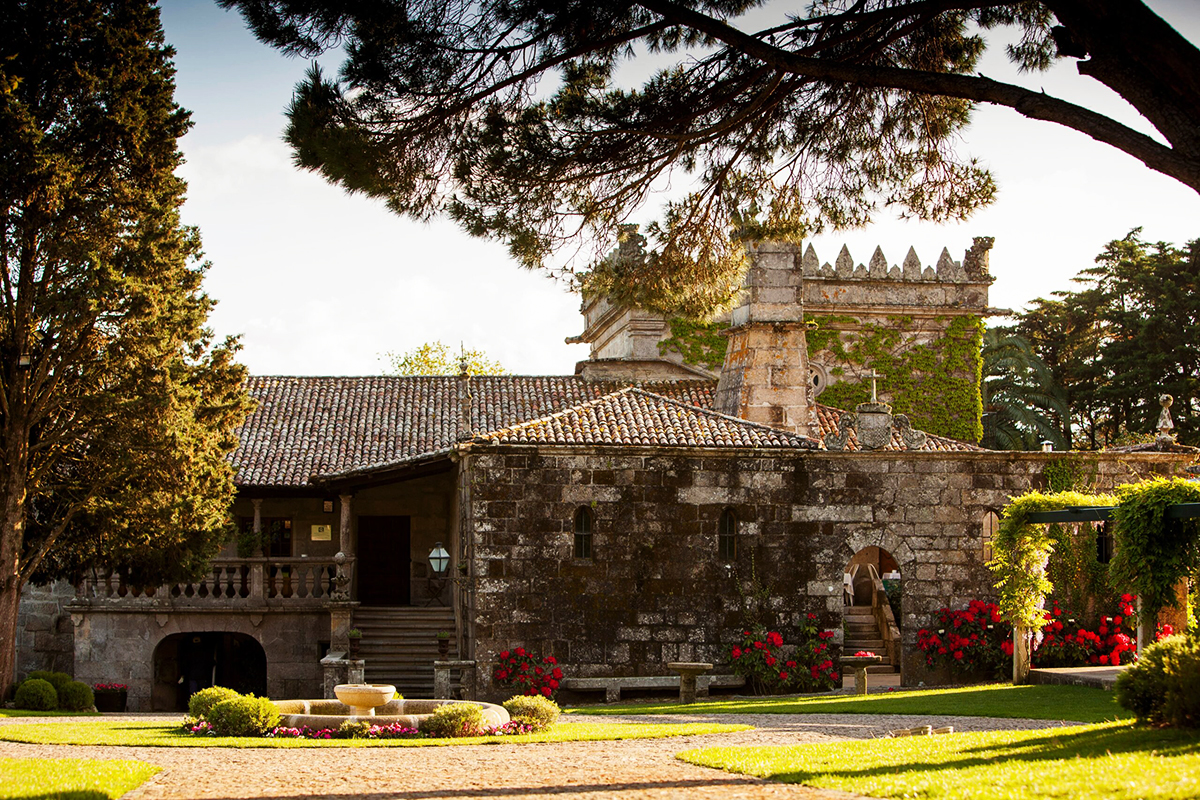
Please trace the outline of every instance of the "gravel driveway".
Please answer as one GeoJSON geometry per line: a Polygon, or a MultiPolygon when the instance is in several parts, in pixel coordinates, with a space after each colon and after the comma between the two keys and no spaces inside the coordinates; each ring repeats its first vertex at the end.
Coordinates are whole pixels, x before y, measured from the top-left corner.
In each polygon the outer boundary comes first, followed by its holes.
{"type": "MultiPolygon", "coordinates": [[[[0,755],[14,757],[132,758],[162,766],[164,771],[125,798],[372,798],[471,800],[475,798],[626,800],[678,798],[851,798],[849,794],[773,783],[686,764],[675,759],[674,753],[697,747],[720,745],[769,745],[874,738],[893,728],[953,725],[956,731],[1058,727],[1058,722],[969,717],[814,715],[693,715],[563,718],[566,725],[573,721],[682,722],[703,721],[752,724],[756,730],[739,733],[661,739],[547,744],[368,749],[252,749],[40,746],[0,741],[0,755]]],[[[52,719],[0,718],[0,724],[35,724],[52,719]]],[[[130,719],[176,721],[178,716],[129,715],[130,719]]]]}

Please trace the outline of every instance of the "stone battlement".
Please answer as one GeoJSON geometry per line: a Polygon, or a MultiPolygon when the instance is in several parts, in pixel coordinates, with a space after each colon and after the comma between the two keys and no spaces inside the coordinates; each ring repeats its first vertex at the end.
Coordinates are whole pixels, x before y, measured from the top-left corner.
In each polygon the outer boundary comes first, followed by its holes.
{"type": "Polygon", "coordinates": [[[843,245],[834,263],[821,263],[814,247],[810,243],[801,258],[800,268],[804,278],[829,280],[929,282],[990,284],[994,280],[989,272],[988,252],[995,240],[991,237],[975,237],[971,248],[967,250],[963,262],[953,260],[947,247],[943,249],[935,266],[924,266],[914,247],[910,247],[901,265],[889,265],[881,247],[877,246],[868,264],[855,264],[847,246],[843,245]]]}

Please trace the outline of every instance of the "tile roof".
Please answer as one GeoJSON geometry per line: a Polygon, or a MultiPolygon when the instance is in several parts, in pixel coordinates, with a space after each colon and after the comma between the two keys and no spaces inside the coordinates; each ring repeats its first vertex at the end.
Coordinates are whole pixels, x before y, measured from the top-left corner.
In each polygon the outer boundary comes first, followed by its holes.
{"type": "MultiPolygon", "coordinates": [[[[310,476],[361,471],[447,450],[458,438],[460,419],[459,379],[453,376],[267,377],[250,377],[247,388],[259,406],[239,431],[240,445],[229,458],[238,471],[236,481],[241,486],[296,487],[308,485],[310,476]]],[[[613,443],[653,443],[707,446],[813,446],[811,440],[711,412],[715,382],[706,379],[637,383],[638,393],[622,392],[629,383],[612,381],[587,382],[579,376],[486,376],[471,378],[472,431],[510,432],[529,441],[577,441],[584,429],[546,420],[573,408],[580,425],[616,421],[613,443]],[[578,408],[615,394],[619,396],[588,412],[578,408]],[[807,445],[787,444],[783,441],[806,441],[807,445]]],[[[822,434],[835,430],[842,411],[818,404],[817,415],[822,434]]],[[[981,450],[977,446],[930,435],[925,450],[981,450]]],[[[897,436],[887,449],[903,449],[897,436]]],[[[847,449],[858,449],[854,438],[847,449]]]]}
{"type": "MultiPolygon", "coordinates": [[[[986,452],[986,448],[951,438],[926,434],[926,442],[920,451],[986,452]]],[[[822,440],[827,433],[836,433],[838,423],[844,411],[828,406],[817,404],[816,409],[822,440]]],[[[899,432],[893,427],[891,441],[881,449],[885,451],[906,450],[899,432]]],[[[849,451],[860,451],[856,432],[852,431],[845,449],[849,451]]],[[[823,441],[821,447],[825,450],[823,441]]]]}
{"type": "Polygon", "coordinates": [[[628,387],[590,402],[534,420],[483,434],[483,438],[505,444],[528,443],[605,445],[629,445],[778,448],[817,448],[817,443],[811,438],[732,417],[684,403],[634,387],[628,387]]]}
{"type": "MultiPolygon", "coordinates": [[[[355,471],[371,465],[389,464],[447,448],[457,440],[460,419],[459,380],[456,376],[274,377],[250,377],[247,389],[259,405],[239,431],[240,445],[231,455],[239,486],[304,486],[312,475],[355,471]]],[[[496,376],[471,378],[472,429],[480,431],[497,430],[583,404],[628,386],[628,382],[588,382],[577,376],[496,376]]],[[[705,380],[644,383],[642,387],[667,397],[704,408],[711,406],[714,382],[705,380]]]]}

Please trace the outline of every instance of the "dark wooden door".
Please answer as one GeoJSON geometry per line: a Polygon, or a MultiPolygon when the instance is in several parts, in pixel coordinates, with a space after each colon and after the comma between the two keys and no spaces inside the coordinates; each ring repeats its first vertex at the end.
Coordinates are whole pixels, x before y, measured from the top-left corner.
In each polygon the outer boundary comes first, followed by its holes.
{"type": "Polygon", "coordinates": [[[410,536],[410,516],[358,516],[358,549],[356,563],[359,602],[369,606],[392,606],[411,605],[410,580],[411,569],[410,536]]]}

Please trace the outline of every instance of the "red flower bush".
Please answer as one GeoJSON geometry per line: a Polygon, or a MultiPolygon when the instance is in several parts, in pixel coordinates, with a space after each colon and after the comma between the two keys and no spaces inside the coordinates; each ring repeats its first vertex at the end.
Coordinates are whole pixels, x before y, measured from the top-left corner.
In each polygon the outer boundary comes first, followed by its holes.
{"type": "Polygon", "coordinates": [[[505,650],[498,655],[498,663],[493,672],[493,680],[499,685],[509,687],[524,695],[540,695],[551,699],[559,687],[564,672],[557,665],[557,661],[554,656],[547,656],[539,660],[521,646],[511,651],[505,650]]]}
{"type": "Polygon", "coordinates": [[[785,645],[782,634],[759,627],[742,631],[742,642],[732,647],[730,654],[734,673],[746,678],[747,684],[755,694],[771,694],[821,691],[833,688],[836,678],[836,668],[829,656],[826,640],[833,636],[833,631],[819,631],[816,625],[816,614],[809,614],[805,624],[797,630],[799,642],[794,647],[785,645]]]}
{"type": "MultiPolygon", "coordinates": [[[[925,655],[929,667],[948,666],[956,673],[980,672],[1002,678],[1011,672],[1013,650],[1011,625],[1002,620],[994,604],[974,600],[963,610],[942,609],[939,613],[937,629],[923,629],[918,632],[918,646],[925,655]]],[[[1036,667],[1060,667],[1127,664],[1136,659],[1136,628],[1135,595],[1125,594],[1119,600],[1119,614],[1101,616],[1095,626],[1088,626],[1062,610],[1057,602],[1051,602],[1051,608],[1045,612],[1046,623],[1033,644],[1032,665],[1036,667]]]]}
{"type": "Polygon", "coordinates": [[[925,655],[927,665],[931,667],[947,665],[956,673],[980,673],[1000,677],[1011,668],[1012,638],[1012,627],[1003,621],[995,604],[972,599],[965,610],[940,609],[938,616],[938,628],[918,630],[918,646],[925,655]]]}

